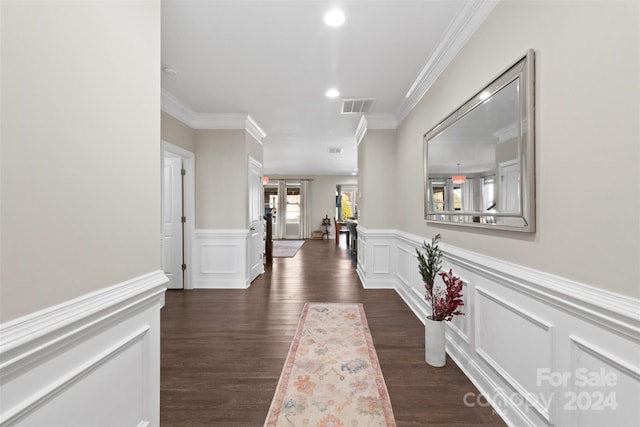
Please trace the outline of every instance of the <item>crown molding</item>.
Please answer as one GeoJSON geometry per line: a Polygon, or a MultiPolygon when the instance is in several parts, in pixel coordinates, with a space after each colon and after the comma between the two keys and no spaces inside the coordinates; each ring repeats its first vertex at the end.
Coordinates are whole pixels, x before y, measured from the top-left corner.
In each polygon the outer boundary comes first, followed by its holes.
{"type": "Polygon", "coordinates": [[[494,136],[498,138],[498,143],[502,143],[512,139],[517,138],[519,130],[519,123],[514,123],[505,127],[494,132],[494,136]]]}
{"type": "Polygon", "coordinates": [[[356,129],[355,135],[356,141],[356,145],[359,145],[363,138],[368,128],[367,120],[365,116],[366,115],[362,115],[360,120],[356,129]]]}
{"type": "Polygon", "coordinates": [[[246,127],[247,114],[223,113],[214,113],[210,114],[196,114],[194,118],[195,129],[245,129],[246,127]]]}
{"type": "Polygon", "coordinates": [[[266,136],[266,134],[259,126],[250,115],[246,115],[245,128],[250,135],[254,138],[261,144],[263,144],[263,140],[266,136]]]}
{"type": "Polygon", "coordinates": [[[409,90],[405,98],[396,110],[395,116],[399,125],[417,104],[473,34],[496,6],[499,0],[479,0],[471,2],[466,2],[454,20],[409,90]]]}
{"type": "Polygon", "coordinates": [[[395,129],[397,128],[398,122],[393,114],[366,114],[366,118],[367,128],[370,129],[382,130],[395,129]]]}
{"type": "Polygon", "coordinates": [[[196,113],[185,105],[169,92],[164,89],[161,89],[161,110],[164,111],[193,129],[195,129],[195,119],[196,113]]]}
{"type": "Polygon", "coordinates": [[[358,146],[368,130],[393,130],[397,129],[397,120],[393,114],[363,114],[358,124],[354,135],[358,146]]]}
{"type": "Polygon", "coordinates": [[[244,129],[261,144],[262,144],[266,134],[260,127],[252,117],[247,114],[237,113],[213,114],[200,114],[196,113],[167,91],[161,88],[161,109],[193,129],[197,130],[214,129],[244,129]]]}

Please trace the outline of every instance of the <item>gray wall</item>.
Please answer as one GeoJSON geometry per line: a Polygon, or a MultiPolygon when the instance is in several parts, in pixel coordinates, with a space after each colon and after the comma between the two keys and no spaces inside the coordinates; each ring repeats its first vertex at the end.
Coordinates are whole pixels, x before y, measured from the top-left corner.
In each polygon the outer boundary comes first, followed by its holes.
{"type": "Polygon", "coordinates": [[[162,140],[169,142],[193,153],[196,151],[195,136],[195,131],[188,126],[164,111],[161,111],[161,136],[162,140]]]}
{"type": "Polygon", "coordinates": [[[196,209],[195,225],[197,229],[248,229],[248,163],[245,142],[245,130],[196,130],[196,163],[195,167],[196,183],[196,195],[195,199],[196,209]]]}
{"type": "Polygon", "coordinates": [[[248,229],[248,156],[262,163],[263,159],[263,145],[244,129],[207,130],[203,129],[195,130],[162,110],[162,139],[195,153],[195,229],[248,229]]]}
{"type": "Polygon", "coordinates": [[[400,229],[426,237],[441,233],[445,243],[626,295],[640,298],[640,180],[639,176],[640,58],[640,2],[598,2],[504,1],[500,3],[398,129],[397,173],[398,213],[396,224],[400,229]],[[422,135],[523,54],[530,48],[536,49],[536,141],[537,233],[529,234],[427,225],[423,222],[422,135]]]}
{"type": "Polygon", "coordinates": [[[358,175],[360,179],[360,185],[359,190],[361,194],[359,225],[368,228],[379,228],[392,229],[396,228],[395,224],[396,204],[398,191],[395,180],[396,172],[396,152],[397,148],[396,141],[397,135],[395,130],[368,130],[358,146],[358,175]]]}
{"type": "Polygon", "coordinates": [[[160,2],[1,2],[1,89],[1,238],[0,321],[4,322],[147,273],[160,269],[160,64],[160,2]]]}

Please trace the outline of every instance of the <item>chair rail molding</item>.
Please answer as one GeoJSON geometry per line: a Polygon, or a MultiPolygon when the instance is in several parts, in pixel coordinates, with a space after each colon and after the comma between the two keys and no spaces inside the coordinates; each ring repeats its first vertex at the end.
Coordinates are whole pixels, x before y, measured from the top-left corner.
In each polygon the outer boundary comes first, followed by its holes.
{"type": "Polygon", "coordinates": [[[164,304],[167,277],[160,271],[155,271],[0,325],[0,426],[25,425],[159,425],[160,371],[160,310],[164,304]]]}
{"type": "MultiPolygon", "coordinates": [[[[457,316],[447,324],[447,353],[483,394],[481,402],[472,392],[464,397],[469,404],[478,404],[486,399],[509,425],[581,425],[588,420],[590,425],[629,425],[640,419],[640,409],[635,401],[640,390],[640,300],[598,289],[581,283],[442,243],[443,271],[451,268],[464,282],[464,316],[457,316]],[[610,381],[586,386],[582,381],[586,376],[596,382],[604,374],[610,381]],[[600,405],[598,398],[602,395],[610,405],[600,405]]],[[[396,230],[374,230],[358,226],[358,273],[364,288],[393,287],[423,324],[431,308],[424,297],[424,287],[418,269],[416,252],[428,238],[396,230]]]]}

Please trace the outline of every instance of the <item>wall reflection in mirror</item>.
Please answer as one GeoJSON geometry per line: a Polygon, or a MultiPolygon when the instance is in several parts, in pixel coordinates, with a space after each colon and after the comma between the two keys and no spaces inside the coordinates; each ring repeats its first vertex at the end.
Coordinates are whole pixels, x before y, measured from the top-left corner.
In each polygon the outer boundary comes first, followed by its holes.
{"type": "Polygon", "coordinates": [[[425,135],[424,143],[425,161],[425,217],[426,221],[535,232],[533,101],[533,50],[522,58],[425,135]]]}

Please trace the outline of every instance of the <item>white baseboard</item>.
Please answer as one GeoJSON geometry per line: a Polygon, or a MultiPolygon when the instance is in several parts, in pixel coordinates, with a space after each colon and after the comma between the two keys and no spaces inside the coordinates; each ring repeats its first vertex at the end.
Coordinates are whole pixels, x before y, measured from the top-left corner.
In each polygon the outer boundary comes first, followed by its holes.
{"type": "MultiPolygon", "coordinates": [[[[637,403],[640,396],[640,301],[528,268],[512,264],[441,243],[444,256],[443,270],[451,268],[464,282],[464,316],[457,316],[447,326],[447,352],[484,396],[465,396],[465,404],[481,404],[487,400],[509,425],[576,426],[584,425],[617,426],[637,425],[640,420],[640,407],[637,403]],[[585,384],[585,378],[592,379],[590,385],[585,384]]],[[[359,245],[358,273],[365,288],[390,284],[423,323],[430,308],[424,298],[424,287],[418,272],[416,251],[427,238],[393,230],[369,230],[360,226],[358,230],[359,245]]]]}
{"type": "Polygon", "coordinates": [[[153,272],[0,325],[0,426],[27,425],[68,426],[159,425],[160,365],[160,309],[163,305],[167,279],[161,271],[153,272]]]}
{"type": "Polygon", "coordinates": [[[195,230],[192,265],[193,263],[192,278],[194,288],[217,289],[246,289],[250,286],[248,260],[248,246],[249,230],[209,230],[199,229],[195,230]]]}

